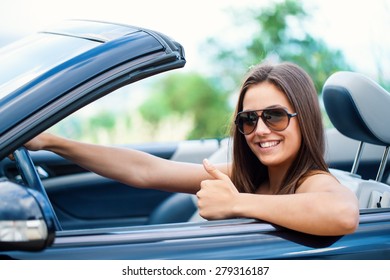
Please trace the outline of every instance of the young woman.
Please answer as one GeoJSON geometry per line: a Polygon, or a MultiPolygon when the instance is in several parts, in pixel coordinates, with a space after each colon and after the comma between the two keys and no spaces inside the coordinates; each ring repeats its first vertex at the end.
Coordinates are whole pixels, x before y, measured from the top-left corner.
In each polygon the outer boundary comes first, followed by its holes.
{"type": "Polygon", "coordinates": [[[299,66],[289,63],[283,63],[275,65],[262,64],[252,68],[244,82],[239,96],[232,133],[233,143],[233,163],[212,166],[206,159],[202,165],[169,161],[139,151],[81,143],[44,133],[27,143],[26,147],[31,150],[50,150],[98,174],[141,188],[156,188],[168,191],[193,193],[197,195],[200,215],[207,219],[220,219],[236,217],[256,218],[299,231],[319,235],[342,235],[354,232],[358,225],[359,213],[357,198],[349,189],[342,185],[329,172],[323,157],[324,149],[324,133],[318,99],[312,80],[299,66]]]}

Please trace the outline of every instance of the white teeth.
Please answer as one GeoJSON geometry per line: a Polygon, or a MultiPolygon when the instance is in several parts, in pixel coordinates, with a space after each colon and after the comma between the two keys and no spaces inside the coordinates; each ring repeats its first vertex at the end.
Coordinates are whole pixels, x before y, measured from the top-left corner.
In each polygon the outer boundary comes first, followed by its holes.
{"type": "Polygon", "coordinates": [[[260,147],[265,148],[273,147],[274,146],[278,145],[280,141],[271,141],[269,142],[264,142],[260,143],[260,147]]]}

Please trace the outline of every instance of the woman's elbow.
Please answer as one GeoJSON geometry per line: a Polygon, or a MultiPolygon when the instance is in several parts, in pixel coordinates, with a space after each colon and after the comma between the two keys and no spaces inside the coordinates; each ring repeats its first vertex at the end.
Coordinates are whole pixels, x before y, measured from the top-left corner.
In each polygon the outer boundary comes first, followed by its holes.
{"type": "Polygon", "coordinates": [[[357,229],[359,225],[359,207],[356,205],[350,205],[349,207],[345,207],[342,211],[339,212],[338,217],[338,222],[341,236],[342,235],[354,233],[357,229]]]}

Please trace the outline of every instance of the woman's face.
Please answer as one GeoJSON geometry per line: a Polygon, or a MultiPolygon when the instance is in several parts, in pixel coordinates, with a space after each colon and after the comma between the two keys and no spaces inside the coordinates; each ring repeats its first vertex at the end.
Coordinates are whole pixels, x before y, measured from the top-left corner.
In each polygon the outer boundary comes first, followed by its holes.
{"type": "MultiPolygon", "coordinates": [[[[273,131],[265,125],[260,117],[258,121],[257,126],[253,132],[245,136],[247,142],[251,150],[262,163],[269,167],[283,167],[288,168],[294,160],[297,154],[301,144],[301,134],[297,118],[292,117],[288,126],[284,131],[273,131]]],[[[283,107],[287,109],[289,113],[295,113],[286,95],[270,82],[263,82],[262,83],[250,86],[245,95],[243,102],[243,111],[250,110],[257,110],[272,107],[283,107]]],[[[263,112],[259,111],[259,115],[263,112]]]]}

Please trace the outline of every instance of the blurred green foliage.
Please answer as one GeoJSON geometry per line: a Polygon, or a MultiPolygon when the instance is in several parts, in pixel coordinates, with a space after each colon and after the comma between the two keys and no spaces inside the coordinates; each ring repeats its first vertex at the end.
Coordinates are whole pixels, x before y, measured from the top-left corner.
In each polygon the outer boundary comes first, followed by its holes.
{"type": "Polygon", "coordinates": [[[297,64],[307,71],[312,78],[315,84],[318,93],[321,92],[324,81],[333,73],[340,70],[350,70],[350,66],[347,63],[341,51],[330,48],[321,38],[317,38],[310,34],[307,27],[310,23],[310,11],[306,11],[301,1],[287,0],[280,2],[274,2],[270,6],[262,8],[254,8],[244,11],[233,11],[233,17],[236,21],[236,25],[244,29],[246,25],[254,31],[249,40],[230,48],[226,48],[219,38],[212,38],[208,40],[208,47],[215,49],[214,54],[221,74],[233,77],[235,81],[239,81],[248,68],[265,60],[276,61],[289,61],[297,64]]]}
{"type": "Polygon", "coordinates": [[[199,74],[195,73],[186,73],[182,74],[172,74],[163,79],[158,82],[158,86],[154,87],[149,98],[139,108],[142,117],[157,128],[159,123],[168,118],[174,114],[192,119],[193,128],[186,137],[189,139],[195,139],[213,137],[222,137],[226,135],[226,130],[227,120],[230,115],[230,109],[227,101],[229,96],[228,93],[222,91],[206,78],[199,74]]]}
{"type": "Polygon", "coordinates": [[[132,125],[131,120],[131,116],[125,112],[118,112],[102,109],[91,115],[83,115],[81,110],[78,112],[69,116],[65,121],[61,122],[49,129],[51,132],[57,134],[73,139],[90,142],[103,144],[114,143],[124,139],[117,139],[123,136],[121,132],[131,130],[132,125]]]}
{"type": "Polygon", "coordinates": [[[206,53],[211,55],[211,73],[208,78],[195,73],[181,74],[175,74],[159,81],[155,86],[151,95],[140,108],[141,116],[156,129],[161,121],[174,115],[187,116],[193,117],[193,128],[187,136],[188,139],[221,137],[227,137],[227,128],[231,122],[231,116],[233,109],[230,105],[231,96],[238,88],[242,78],[249,67],[264,60],[288,61],[296,63],[305,69],[313,79],[319,94],[323,84],[328,76],[338,70],[348,70],[349,67],[340,51],[329,48],[323,40],[314,37],[306,31],[304,24],[308,17],[308,13],[300,1],[286,0],[282,2],[273,2],[270,6],[242,11],[235,11],[232,18],[239,22],[235,24],[244,30],[246,26],[254,31],[249,40],[244,42],[238,41],[236,45],[227,45],[224,39],[216,37],[208,39],[204,48],[206,53]]]}

